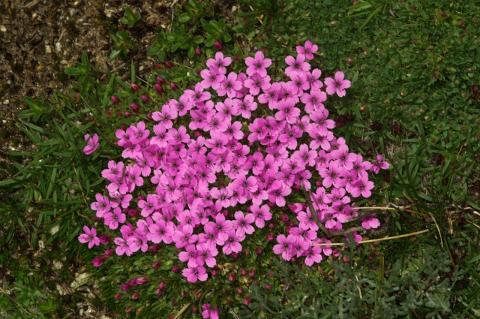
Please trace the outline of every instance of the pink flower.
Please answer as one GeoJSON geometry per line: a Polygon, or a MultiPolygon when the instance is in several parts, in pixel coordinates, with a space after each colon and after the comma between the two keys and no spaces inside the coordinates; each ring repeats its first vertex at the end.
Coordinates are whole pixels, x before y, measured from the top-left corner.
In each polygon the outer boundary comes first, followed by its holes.
{"type": "Polygon", "coordinates": [[[263,91],[267,90],[270,86],[270,80],[271,80],[269,76],[263,76],[257,73],[255,73],[245,80],[244,84],[245,88],[248,88],[249,90],[250,95],[255,96],[256,96],[262,91],[263,91]]]}
{"type": "Polygon", "coordinates": [[[284,260],[288,261],[292,259],[293,255],[291,250],[290,241],[283,235],[278,235],[277,238],[277,243],[273,248],[273,252],[278,255],[281,255],[284,260]]]}
{"type": "Polygon", "coordinates": [[[358,179],[352,184],[348,185],[347,186],[347,190],[353,197],[357,197],[361,196],[365,198],[367,198],[371,196],[371,190],[374,186],[373,182],[369,181],[366,177],[362,177],[358,179]]]}
{"type": "Polygon", "coordinates": [[[254,97],[251,95],[247,95],[239,102],[238,107],[239,111],[242,117],[248,119],[251,117],[251,112],[257,109],[257,104],[254,100],[254,97]]]}
{"type": "Polygon", "coordinates": [[[325,79],[325,83],[327,87],[326,90],[327,94],[331,95],[336,94],[340,97],[342,97],[346,95],[346,89],[350,88],[351,84],[352,83],[348,80],[344,79],[344,73],[340,71],[337,71],[334,76],[334,78],[328,77],[325,79]]]}
{"type": "Polygon", "coordinates": [[[311,266],[315,263],[319,263],[321,262],[323,258],[321,254],[322,250],[319,246],[312,243],[305,253],[305,263],[307,266],[311,266]]]}
{"type": "Polygon", "coordinates": [[[182,274],[187,280],[188,282],[193,283],[194,283],[200,280],[201,281],[206,281],[208,277],[205,267],[201,266],[197,266],[199,267],[190,267],[183,269],[182,274]]]}
{"type": "Polygon", "coordinates": [[[267,221],[271,220],[272,216],[271,212],[270,214],[270,209],[268,205],[263,205],[260,207],[256,205],[251,205],[250,208],[251,213],[247,214],[247,217],[252,216],[250,217],[254,219],[255,225],[259,228],[264,228],[265,224],[265,221],[267,221]]]}
{"type": "Polygon", "coordinates": [[[270,202],[274,203],[278,206],[281,207],[285,206],[286,200],[285,202],[285,197],[289,195],[291,193],[291,189],[281,181],[279,180],[278,180],[274,182],[273,183],[269,191],[269,193],[268,198],[270,202]]]}
{"type": "Polygon", "coordinates": [[[172,241],[172,236],[175,230],[173,222],[166,222],[159,220],[154,223],[148,226],[149,232],[147,235],[148,240],[152,241],[152,242],[157,244],[162,242],[169,245],[172,241]]]}
{"type": "Polygon", "coordinates": [[[218,89],[220,85],[225,79],[225,75],[221,73],[217,72],[219,71],[215,69],[207,69],[201,71],[200,74],[203,80],[201,83],[202,88],[207,89],[211,87],[212,88],[216,90],[218,89]]]}
{"type": "Polygon", "coordinates": [[[240,211],[236,211],[234,217],[235,217],[235,221],[233,223],[235,228],[237,232],[244,235],[247,234],[252,234],[254,231],[254,227],[251,225],[254,221],[254,216],[250,214],[245,215],[240,211]]]}
{"type": "Polygon", "coordinates": [[[218,308],[211,308],[210,304],[203,304],[202,307],[202,318],[205,319],[218,319],[219,317],[219,315],[218,308]]]}
{"type": "Polygon", "coordinates": [[[114,240],[115,245],[117,246],[115,250],[116,254],[119,256],[126,254],[128,256],[130,256],[132,253],[126,240],[120,237],[116,237],[114,240]]]}
{"type": "MultiPolygon", "coordinates": [[[[186,246],[184,251],[181,251],[178,256],[180,261],[185,262],[187,262],[188,267],[191,267],[202,266],[202,264],[198,264],[199,259],[198,258],[198,254],[199,252],[194,244],[189,244],[191,245],[186,246]]],[[[204,262],[204,259],[200,261],[204,262]]]]}
{"type": "Polygon", "coordinates": [[[322,73],[321,70],[317,69],[314,69],[310,72],[306,72],[306,79],[309,84],[311,90],[317,90],[324,86],[323,85],[322,81],[319,80],[322,73]]]}
{"type": "Polygon", "coordinates": [[[83,153],[88,156],[92,154],[98,149],[99,145],[99,138],[98,134],[93,134],[91,137],[90,134],[85,134],[84,137],[84,139],[86,143],[85,147],[83,149],[83,153]]]}
{"type": "Polygon", "coordinates": [[[292,74],[290,83],[289,81],[288,83],[294,92],[295,91],[298,96],[302,95],[302,93],[310,88],[309,82],[308,82],[306,77],[306,73],[295,73],[297,74],[292,74]]]}
{"type": "Polygon", "coordinates": [[[96,211],[96,217],[101,218],[103,217],[105,213],[109,212],[111,208],[111,204],[109,199],[107,198],[109,197],[104,196],[100,193],[95,194],[96,201],[91,203],[90,208],[91,206],[91,209],[96,211]]]}
{"type": "Polygon", "coordinates": [[[121,211],[122,210],[118,207],[111,212],[109,212],[104,215],[104,219],[105,225],[107,225],[110,229],[114,230],[118,228],[118,226],[126,221],[126,215],[121,211]]]}
{"type": "Polygon", "coordinates": [[[343,187],[344,185],[342,170],[339,166],[334,163],[330,163],[325,169],[321,169],[319,172],[320,174],[323,178],[322,185],[326,188],[333,186],[336,188],[343,187]]]}
{"type": "Polygon", "coordinates": [[[265,58],[263,52],[259,51],[257,51],[254,58],[250,57],[245,58],[245,63],[247,66],[247,74],[250,76],[256,73],[263,77],[267,75],[267,69],[272,63],[271,59],[265,58]]]}
{"type": "Polygon", "coordinates": [[[216,245],[210,245],[206,243],[202,243],[197,245],[197,258],[196,263],[197,265],[201,265],[205,264],[209,267],[211,268],[215,266],[216,265],[216,261],[215,256],[217,256],[218,252],[217,248],[216,250],[216,245]]]}
{"type": "Polygon", "coordinates": [[[301,54],[300,54],[295,58],[291,56],[286,56],[285,61],[288,66],[285,70],[285,74],[290,77],[295,74],[302,73],[310,70],[310,64],[306,62],[305,61],[305,56],[301,54]]]}
{"type": "Polygon", "coordinates": [[[319,90],[311,90],[310,93],[304,93],[301,98],[301,100],[305,105],[305,111],[310,114],[317,110],[321,109],[324,107],[323,102],[327,101],[327,97],[325,93],[319,90]]]}
{"type": "Polygon", "coordinates": [[[222,250],[225,255],[229,255],[233,253],[237,253],[241,252],[243,246],[239,243],[245,239],[245,235],[241,231],[237,231],[232,229],[227,232],[227,236],[224,241],[222,250]]]}
{"type": "Polygon", "coordinates": [[[172,239],[175,244],[176,248],[182,248],[188,245],[191,241],[193,233],[193,228],[192,226],[188,224],[183,224],[185,225],[179,225],[176,229],[172,236],[172,239]]]}
{"type": "Polygon", "coordinates": [[[224,57],[224,56],[222,52],[217,52],[214,59],[208,59],[207,61],[207,65],[209,69],[217,71],[218,73],[225,74],[226,72],[226,67],[230,65],[232,63],[232,59],[229,57],[224,57]]]}
{"type": "Polygon", "coordinates": [[[379,227],[380,227],[380,223],[378,219],[376,218],[367,218],[362,221],[362,227],[367,230],[371,229],[375,229],[379,227]]]}
{"type": "Polygon", "coordinates": [[[312,43],[311,41],[307,40],[304,44],[304,46],[297,46],[296,49],[297,52],[300,56],[300,54],[305,55],[306,59],[311,60],[314,58],[314,53],[318,51],[318,47],[317,45],[312,43]]]}
{"type": "Polygon", "coordinates": [[[217,92],[219,96],[223,96],[228,95],[229,98],[233,98],[237,95],[237,91],[241,89],[242,87],[242,82],[237,79],[237,74],[233,72],[230,72],[227,77],[227,78],[223,80],[223,81],[217,89],[217,92]]]}
{"type": "Polygon", "coordinates": [[[377,153],[376,158],[371,167],[371,170],[376,174],[377,174],[381,171],[379,170],[385,170],[389,168],[390,166],[388,162],[386,162],[383,156],[384,155],[378,154],[377,153]]]}
{"type": "Polygon", "coordinates": [[[95,246],[99,246],[100,244],[100,240],[98,236],[97,238],[97,233],[95,228],[94,227],[90,228],[84,225],[83,229],[83,233],[79,235],[78,239],[80,243],[88,243],[88,248],[91,249],[95,246]]]}

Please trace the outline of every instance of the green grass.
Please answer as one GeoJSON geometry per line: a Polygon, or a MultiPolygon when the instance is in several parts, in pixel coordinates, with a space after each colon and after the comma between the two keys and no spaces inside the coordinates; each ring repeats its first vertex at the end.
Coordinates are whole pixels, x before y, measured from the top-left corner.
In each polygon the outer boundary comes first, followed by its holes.
{"type": "MultiPolygon", "coordinates": [[[[236,4],[238,10],[233,13],[209,2],[201,4],[192,1],[177,7],[171,32],[161,31],[148,51],[153,58],[173,60],[178,66],[171,70],[158,70],[163,76],[184,88],[196,78],[195,73],[211,53],[214,40],[221,39],[228,54],[243,57],[260,48],[279,65],[294,46],[308,38],[320,45],[320,56],[315,60],[325,75],[341,68],[353,82],[346,98],[332,101],[327,106],[339,125],[335,133],[345,137],[352,150],[369,157],[382,152],[393,166],[383,180],[379,180],[371,203],[380,206],[391,204],[409,205],[410,211],[388,213],[379,237],[429,229],[428,233],[417,237],[366,245],[355,251],[345,251],[351,262],[330,261],[312,269],[281,262],[276,258],[238,261],[245,267],[257,267],[257,281],[247,290],[252,302],[247,308],[235,291],[235,284],[209,287],[219,299],[230,303],[223,315],[228,318],[469,318],[480,316],[480,217],[475,211],[480,211],[480,99],[473,86],[480,85],[480,6],[474,1],[358,1],[353,5],[351,1],[242,1],[236,4]],[[197,45],[204,51],[200,58],[193,54],[197,45]]],[[[0,169],[11,174],[12,178],[0,181],[0,274],[0,318],[79,318],[80,309],[125,316],[125,307],[131,307],[143,317],[162,317],[180,310],[185,302],[195,300],[189,287],[180,283],[159,300],[152,289],[141,292],[147,297],[140,302],[112,299],[120,282],[141,273],[168,278],[169,263],[164,263],[158,275],[151,268],[155,255],[129,260],[118,258],[98,270],[89,265],[94,254],[78,244],[76,238],[82,226],[92,218],[87,205],[103,184],[98,174],[109,158],[118,154],[112,146],[88,159],[81,154],[84,132],[98,132],[105,143],[113,143],[113,129],[145,116],[155,105],[145,106],[142,114],[128,119],[106,117],[110,94],[117,91],[125,101],[129,98],[127,83],[136,76],[134,71],[125,78],[110,73],[104,81],[84,57],[77,67],[65,71],[76,80],[67,94],[56,93],[49,101],[27,101],[28,108],[19,116],[18,124],[34,147],[28,152],[10,154],[14,164],[0,169]],[[77,274],[85,272],[93,274],[84,286],[71,288],[77,274]]],[[[124,47],[117,37],[112,53],[124,47]]],[[[189,307],[182,317],[193,317],[189,307]]],[[[113,54],[128,58],[127,52],[113,54]]],[[[117,108],[127,109],[127,101],[117,108]]],[[[137,17],[126,22],[135,24],[137,17]]]]}

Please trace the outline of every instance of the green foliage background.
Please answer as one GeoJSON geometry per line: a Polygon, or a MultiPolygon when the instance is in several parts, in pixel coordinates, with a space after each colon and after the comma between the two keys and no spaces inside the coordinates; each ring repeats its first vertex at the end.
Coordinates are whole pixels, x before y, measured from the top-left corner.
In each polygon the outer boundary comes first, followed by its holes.
{"type": "MultiPolygon", "coordinates": [[[[378,206],[391,204],[409,205],[409,212],[390,212],[378,237],[429,229],[428,233],[415,238],[365,245],[355,251],[345,250],[350,262],[331,260],[311,269],[270,258],[254,257],[240,261],[244,267],[256,268],[256,281],[248,287],[249,306],[243,305],[232,282],[200,298],[192,294],[193,289],[178,282],[159,299],[150,287],[141,293],[147,296],[139,301],[113,299],[119,283],[139,274],[171,278],[170,264],[165,261],[158,275],[149,267],[156,257],[149,256],[131,261],[119,258],[97,270],[89,265],[94,254],[78,244],[77,237],[82,226],[93,218],[87,206],[102,184],[99,173],[109,159],[119,153],[113,145],[115,128],[146,116],[162,99],[144,107],[142,114],[129,118],[107,117],[113,91],[122,98],[121,110],[127,110],[131,98],[127,83],[137,79],[134,64],[128,77],[108,73],[106,81],[90,64],[86,54],[76,67],[65,70],[66,76],[75,79],[70,92],[56,94],[48,101],[26,100],[28,107],[19,117],[18,126],[32,142],[32,151],[10,153],[15,165],[1,168],[13,177],[0,182],[0,318],[76,318],[89,316],[87,308],[116,317],[162,318],[182,310],[182,318],[198,317],[190,307],[183,309],[184,301],[192,305],[215,298],[230,302],[230,307],[222,308],[225,318],[471,318],[480,316],[480,199],[480,93],[480,5],[475,1],[397,1],[363,0],[358,1],[244,0],[220,5],[211,1],[189,1],[178,3],[171,31],[159,31],[147,54],[159,60],[173,60],[175,68],[158,70],[159,74],[185,88],[195,79],[205,60],[215,52],[214,41],[221,40],[226,54],[242,58],[260,48],[281,68],[284,56],[293,52],[295,45],[309,38],[321,47],[316,61],[325,75],[342,68],[353,84],[345,99],[331,100],[327,106],[338,125],[336,133],[345,137],[352,149],[368,158],[383,152],[393,167],[376,186],[373,202],[378,206]],[[90,159],[81,154],[85,132],[98,132],[105,146],[90,159]],[[78,282],[78,273],[90,273],[84,282],[78,282]],[[201,57],[194,54],[197,47],[202,49],[201,57]],[[133,308],[129,315],[124,310],[129,307],[133,308]]],[[[128,31],[112,33],[112,58],[127,59],[134,43],[128,31]]],[[[142,18],[136,11],[126,10],[122,23],[131,28],[142,18]]]]}

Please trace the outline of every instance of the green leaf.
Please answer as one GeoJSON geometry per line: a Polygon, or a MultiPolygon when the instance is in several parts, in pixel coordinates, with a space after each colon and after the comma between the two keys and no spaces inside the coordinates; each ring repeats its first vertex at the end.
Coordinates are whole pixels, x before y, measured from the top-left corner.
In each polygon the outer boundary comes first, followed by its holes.
{"type": "Polygon", "coordinates": [[[124,13],[123,17],[119,20],[121,23],[126,25],[131,28],[131,27],[135,26],[136,23],[141,20],[141,14],[136,10],[138,9],[133,9],[129,7],[127,7],[124,12],[124,13]]]}
{"type": "Polygon", "coordinates": [[[191,20],[191,18],[189,14],[187,13],[182,13],[181,15],[180,13],[179,20],[181,23],[185,23],[191,20]]]}

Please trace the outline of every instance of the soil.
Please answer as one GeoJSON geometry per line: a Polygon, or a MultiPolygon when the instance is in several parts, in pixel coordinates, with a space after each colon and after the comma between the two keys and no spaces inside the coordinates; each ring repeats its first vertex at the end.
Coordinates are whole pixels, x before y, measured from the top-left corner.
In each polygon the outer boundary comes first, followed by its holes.
{"type": "Polygon", "coordinates": [[[142,19],[134,28],[129,30],[136,44],[129,57],[146,72],[153,66],[153,62],[146,57],[146,49],[155,36],[156,29],[169,27],[171,15],[171,8],[179,1],[173,0],[148,1],[120,0],[0,0],[0,165],[8,161],[5,155],[8,151],[24,148],[26,143],[17,129],[15,124],[18,112],[25,107],[23,97],[46,98],[55,91],[61,91],[68,87],[68,78],[64,76],[64,69],[77,63],[83,52],[87,52],[91,62],[97,69],[103,72],[114,69],[121,73],[128,64],[118,59],[112,60],[108,58],[111,52],[111,33],[126,28],[119,21],[126,5],[141,12],[142,19]]]}

